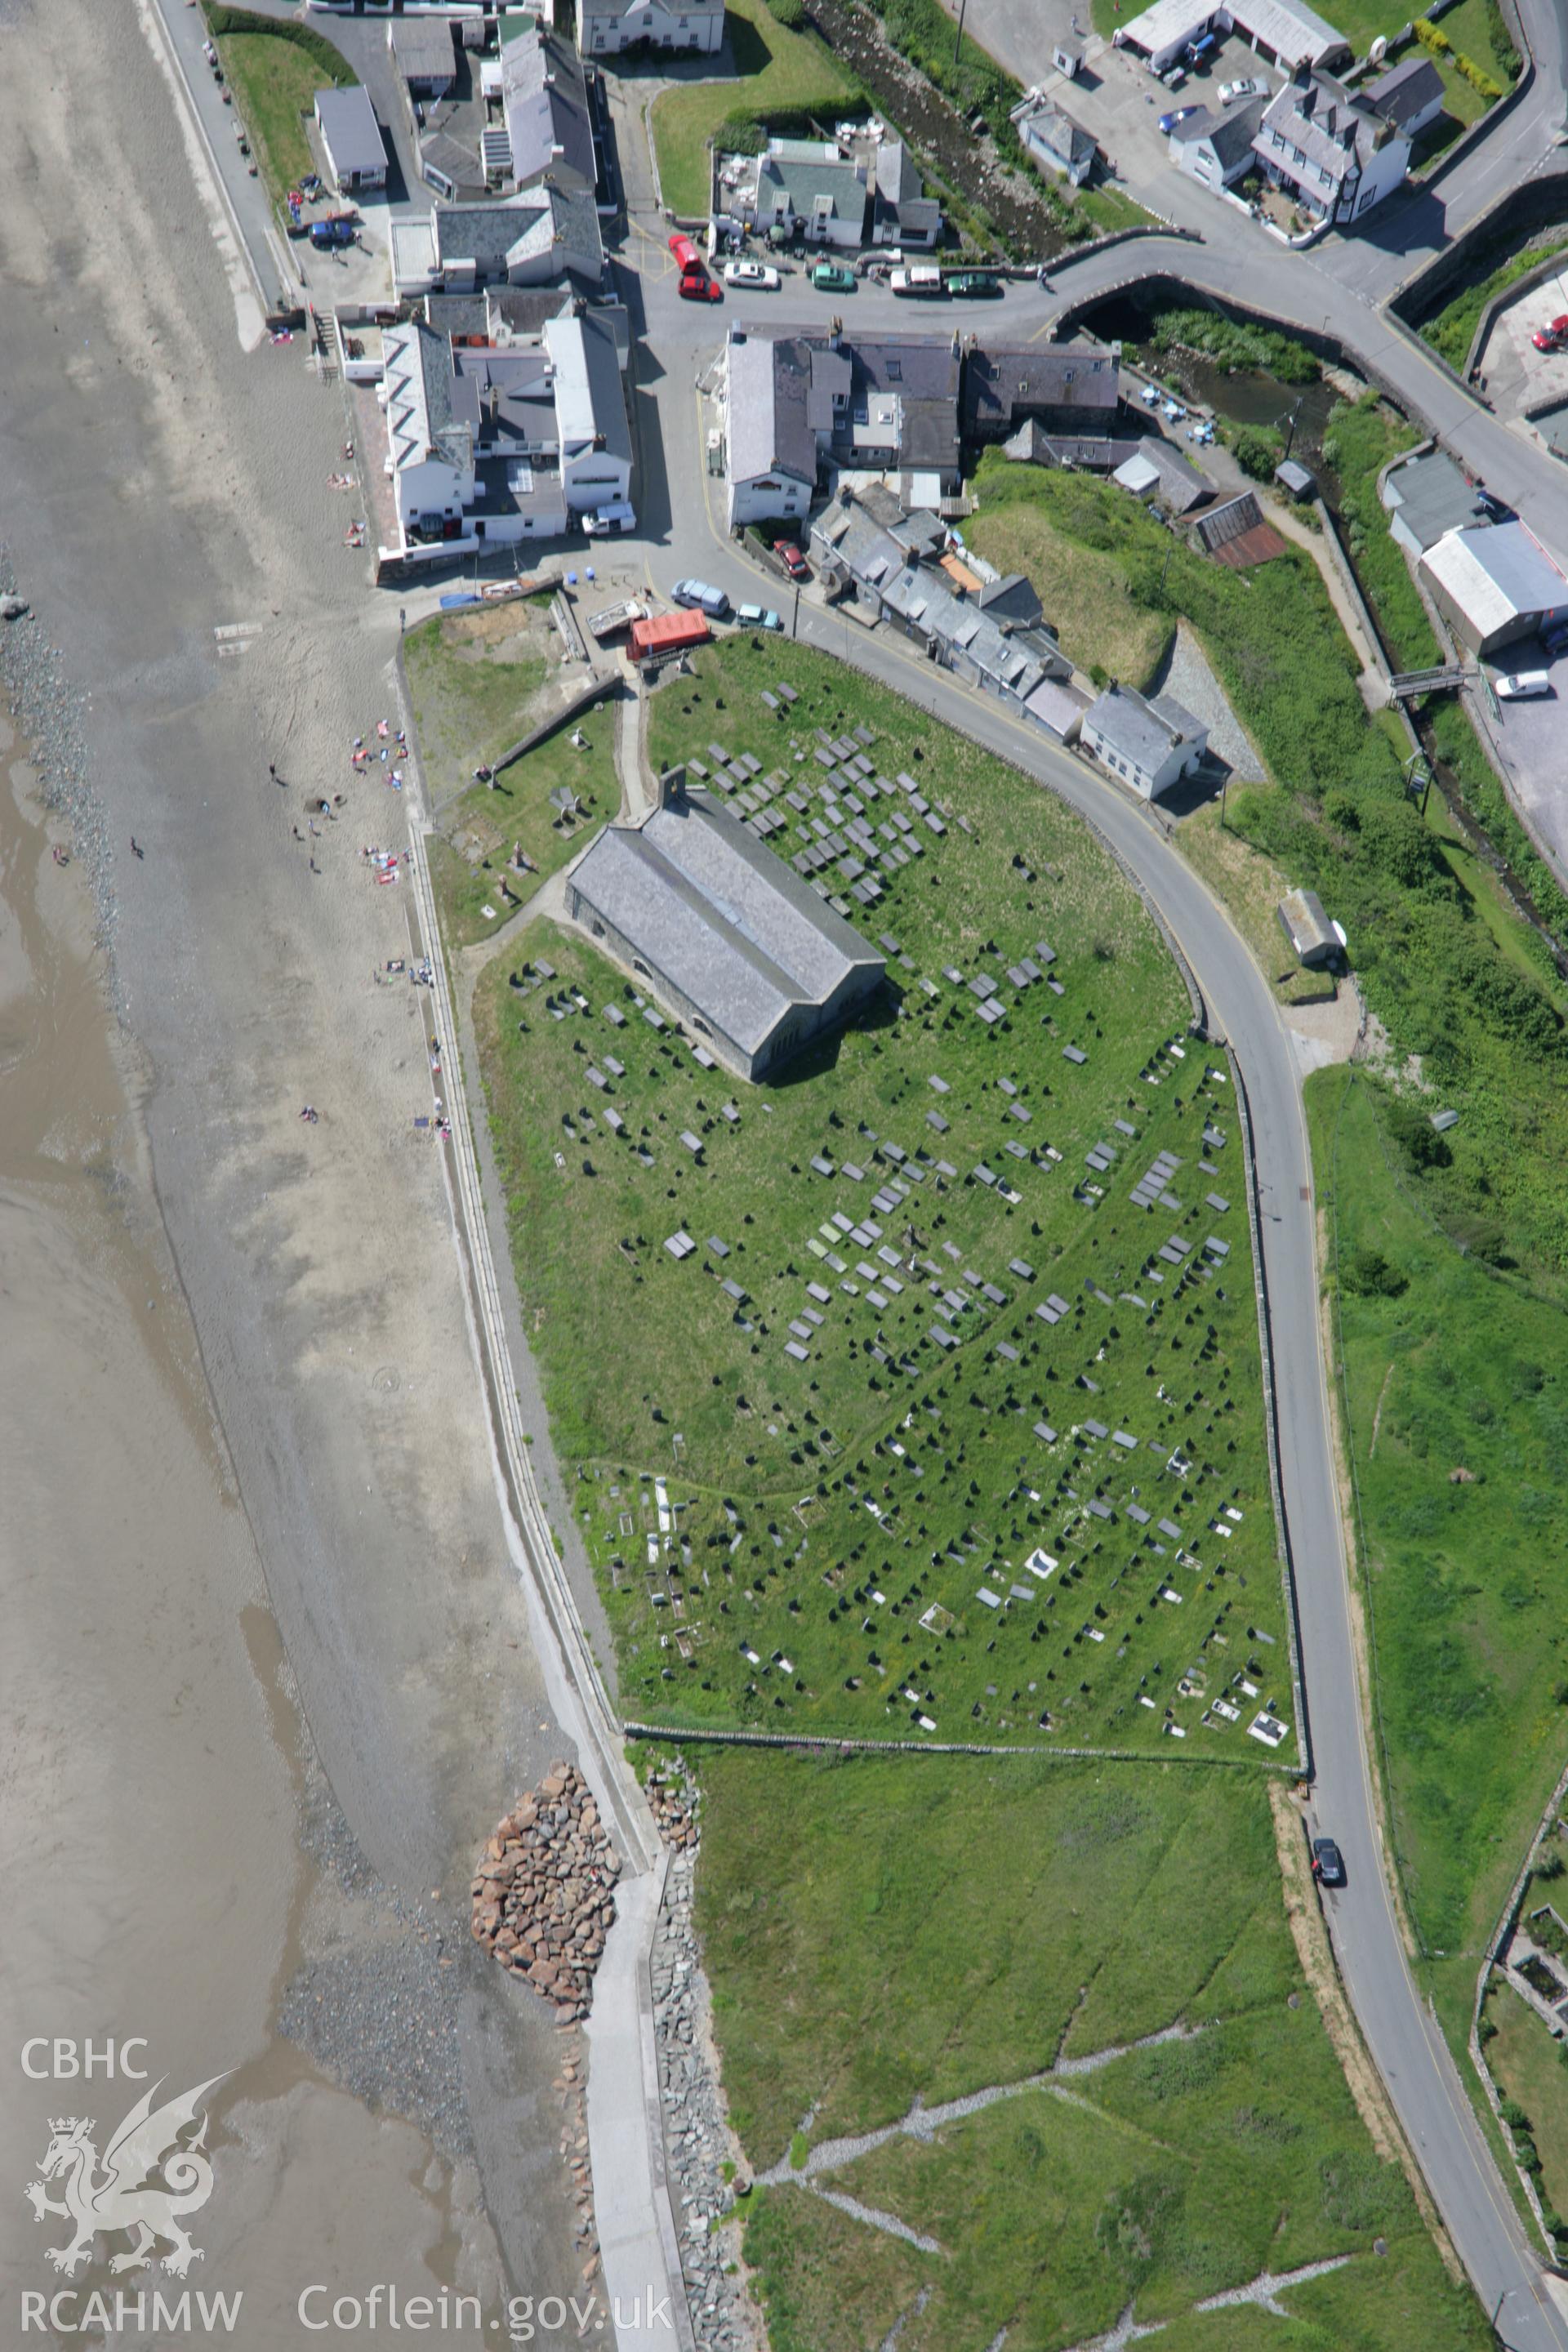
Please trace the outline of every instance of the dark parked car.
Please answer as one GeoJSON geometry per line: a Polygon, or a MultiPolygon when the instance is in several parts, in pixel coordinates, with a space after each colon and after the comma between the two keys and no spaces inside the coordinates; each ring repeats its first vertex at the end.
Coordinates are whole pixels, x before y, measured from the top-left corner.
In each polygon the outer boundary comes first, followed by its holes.
{"type": "Polygon", "coordinates": [[[1312,1840],[1312,1874],[1321,1885],[1337,1888],[1346,1885],[1346,1874],[1342,1858],[1335,1842],[1327,1837],[1312,1840]]]}

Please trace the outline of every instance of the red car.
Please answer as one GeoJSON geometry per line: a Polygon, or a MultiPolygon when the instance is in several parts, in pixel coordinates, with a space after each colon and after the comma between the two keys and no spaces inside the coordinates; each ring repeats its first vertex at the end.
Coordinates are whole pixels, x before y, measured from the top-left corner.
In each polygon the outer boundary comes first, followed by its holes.
{"type": "Polygon", "coordinates": [[[792,581],[804,582],[810,578],[809,570],[795,542],[782,539],[773,543],[773,551],[784,565],[792,581]]]}
{"type": "Polygon", "coordinates": [[[684,272],[680,278],[678,290],[681,299],[708,302],[722,301],[723,290],[720,283],[699,270],[684,272]]]}
{"type": "Polygon", "coordinates": [[[1533,334],[1532,342],[1537,350],[1545,352],[1557,352],[1568,344],[1568,313],[1564,313],[1533,334]]]}

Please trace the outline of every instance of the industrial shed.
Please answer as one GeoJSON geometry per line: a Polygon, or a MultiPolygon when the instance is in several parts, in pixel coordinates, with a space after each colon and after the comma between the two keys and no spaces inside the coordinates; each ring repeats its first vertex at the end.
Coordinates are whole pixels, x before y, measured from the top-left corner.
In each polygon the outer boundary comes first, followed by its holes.
{"type": "Polygon", "coordinates": [[[686,784],[683,768],[659,778],[657,805],[639,824],[606,826],[566,878],[566,913],[709,1043],[714,1055],[740,1076],[755,1082],[771,1075],[809,1042],[842,1024],[882,984],[885,962],[859,934],[721,803],[686,784]]]}

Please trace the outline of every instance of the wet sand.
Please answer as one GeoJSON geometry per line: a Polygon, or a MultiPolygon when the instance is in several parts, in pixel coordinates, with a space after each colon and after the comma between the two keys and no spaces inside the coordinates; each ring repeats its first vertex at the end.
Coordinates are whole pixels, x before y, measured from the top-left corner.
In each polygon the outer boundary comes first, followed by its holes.
{"type": "MultiPolygon", "coordinates": [[[[314,2278],[357,2294],[377,2281],[581,2294],[581,2261],[554,2084],[565,2042],[542,2004],[478,1958],[465,1931],[470,1857],[497,1816],[569,1744],[555,1723],[500,1512],[439,1151],[412,1126],[431,1096],[422,997],[373,985],[373,969],[408,945],[399,892],[373,887],[357,850],[403,831],[399,798],[347,772],[349,741],[395,708],[395,608],[371,596],[326,484],[345,430],[339,387],[321,384],[300,343],[241,350],[225,266],[135,10],[74,0],[0,4],[0,147],[12,163],[0,225],[0,532],[34,619],[5,628],[0,651],[35,730],[54,835],[78,843],[72,867],[55,867],[35,809],[5,812],[1,1070],[0,1234],[6,1449],[22,1463],[0,1530],[9,1958],[0,2119],[16,2193],[43,2153],[46,2117],[86,2106],[81,2089],[24,2080],[13,2054],[28,2035],[143,2034],[170,2090],[232,2069],[213,2102],[220,2179],[197,2229],[200,2284],[245,2287],[247,2343],[299,2342],[291,2297],[314,2278]],[[345,790],[350,806],[301,845],[310,798],[345,790]],[[250,624],[243,653],[214,632],[250,624]]],[[[58,2232],[0,2189],[0,2250],[9,2287],[51,2284],[42,2250],[58,2232]]],[[[89,2110],[110,2127],[129,2104],[98,2084],[89,2110]]]]}
{"type": "MultiPolygon", "coordinates": [[[[278,2006],[317,1951],[357,1937],[345,1897],[299,1840],[301,1817],[331,1807],[309,1759],[254,1545],[201,1374],[195,1336],[152,1198],[122,1041],[108,1014],[81,869],[55,866],[31,769],[0,727],[0,1424],[6,1432],[4,1850],[7,1934],[0,2042],[10,2074],[0,2112],[0,2177],[19,2186],[35,2174],[55,2112],[93,2112],[103,2137],[139,2095],[136,2084],[25,2079],[16,2059],[29,2039],[147,2039],[146,2064],[175,2091],[221,2073],[218,2188],[194,2234],[205,2252],[202,2277],[244,2289],[245,2339],[263,2345],[293,2339],[301,2251],[316,2246],[330,2280],[397,2279],[407,2294],[461,2281],[495,2308],[497,2263],[484,2252],[471,2164],[454,2187],[425,2136],[335,2089],[276,2025],[278,2006]]],[[[17,2194],[3,2207],[7,2315],[21,2287],[53,2282],[40,2257],[62,2226],[34,2223],[17,2194]]]]}

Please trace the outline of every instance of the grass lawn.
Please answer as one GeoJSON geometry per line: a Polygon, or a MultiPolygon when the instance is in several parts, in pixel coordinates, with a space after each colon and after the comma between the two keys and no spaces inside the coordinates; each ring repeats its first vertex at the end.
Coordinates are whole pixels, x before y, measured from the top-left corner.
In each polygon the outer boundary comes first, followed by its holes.
{"type": "MultiPolygon", "coordinates": [[[[583,940],[531,932],[554,975],[491,968],[474,1010],[521,1289],[561,1453],[577,1475],[577,1507],[617,1634],[624,1709],[651,1719],[908,1737],[1102,1739],[1262,1761],[1246,1729],[1268,1700],[1289,1717],[1289,1685],[1267,1476],[1239,1146],[1223,1061],[1184,1039],[1186,996],[1137,897],[1061,804],[884,691],[799,646],[731,639],[657,695],[648,717],[651,761],[752,753],[833,824],[850,815],[810,756],[816,727],[867,730],[880,775],[915,771],[941,828],[905,817],[921,855],[883,864],[884,902],[858,918],[872,937],[889,939],[890,998],[866,1024],[801,1057],[780,1084],[750,1088],[710,1066],[583,940]],[[1159,1206],[1142,1210],[1129,1196],[1161,1151],[1180,1162],[1159,1206]],[[783,679],[800,690],[786,730],[760,697],[783,679]],[[1006,1013],[988,1027],[971,982],[990,982],[1006,1013]],[[664,1243],[684,1230],[698,1246],[679,1263],[664,1243]],[[1026,957],[1050,977],[1011,979],[1026,957]]],[[[860,791],[895,843],[907,793],[860,791]]]]}
{"type": "Polygon", "coordinates": [[[819,38],[781,26],[763,0],[727,0],[726,37],[734,66],[719,79],[682,85],[661,93],[652,110],[651,122],[663,202],[677,216],[706,215],[710,201],[710,142],[721,121],[738,111],[764,122],[771,113],[802,110],[831,115],[854,89],[819,38]]]}
{"type": "Polygon", "coordinates": [[[813,2185],[904,2224],[941,2250],[917,2247],[812,2194],[799,2172],[752,2193],[744,2238],[778,2352],[865,2352],[904,2317],[899,2343],[927,2352],[997,2340],[1055,2347],[1095,2337],[1127,2312],[1195,2352],[1258,2341],[1257,2311],[1195,2308],[1258,2276],[1343,2259],[1343,2267],[1282,2291],[1289,2315],[1279,2341],[1305,2347],[1471,2347],[1486,2340],[1479,2312],[1447,2282],[1397,2167],[1377,2159],[1352,2103],[1285,1925],[1268,1801],[1253,1780],[1150,1769],[867,1758],[816,1762],[753,1751],[706,1752],[699,1918],[731,2116],[758,2173],[795,2149],[813,2185]],[[836,2162],[824,2150],[839,2136],[882,2131],[910,2110],[1026,2082],[1065,2060],[1080,2070],[836,2162]],[[1186,2037],[1116,2055],[1130,2042],[1176,2026],[1186,2037]]]}
{"type": "Polygon", "coordinates": [[[1308,1101],[1320,1197],[1329,1208],[1332,1265],[1354,1267],[1359,1254],[1376,1250],[1406,1285],[1396,1296],[1373,1295],[1336,1283],[1347,1426],[1366,1532],[1364,1578],[1383,1752],[1405,1896],[1425,1946],[1436,1952],[1478,1952],[1513,1877],[1541,1807],[1561,1769],[1568,1723],[1568,1315],[1458,1252],[1417,1204],[1418,1189],[1463,1179],[1465,1160],[1485,1167],[1505,1140],[1468,1111],[1451,1137],[1456,1171],[1415,1178],[1383,1132],[1383,1099],[1368,1082],[1336,1069],[1309,1080],[1308,1101]]]}
{"type": "Polygon", "coordinates": [[[1083,671],[1098,670],[1140,688],[1148,683],[1163,657],[1174,631],[1173,615],[1152,610],[1133,597],[1119,551],[1088,545],[1054,522],[1048,506],[1026,499],[987,499],[983,495],[981,507],[965,526],[966,542],[1001,572],[1022,571],[1034,582],[1049,625],[1057,630],[1063,649],[1083,671]]]}
{"type": "MultiPolygon", "coordinates": [[[[1568,2065],[1564,2062],[1564,2045],[1552,2036],[1542,2021],[1507,1983],[1494,1978],[1488,1995],[1485,2015],[1496,2031],[1488,2042],[1486,2057],[1500,2093],[1523,2110],[1542,2167],[1537,2185],[1545,2209],[1559,2215],[1568,2212],[1568,2065]]],[[[1539,1891],[1543,1900],[1555,1890],[1544,1887],[1539,1891]]]]}
{"type": "Polygon", "coordinates": [[[438,614],[408,632],[403,641],[404,663],[426,787],[438,821],[452,801],[468,791],[475,768],[492,762],[545,714],[538,699],[560,652],[548,616],[548,596],[476,612],[438,614]]]}
{"type": "Polygon", "coordinates": [[[265,31],[222,34],[216,43],[238,110],[246,124],[261,175],[275,204],[281,204],[285,192],[314,169],[304,121],[313,112],[314,92],[330,81],[340,87],[353,85],[358,78],[346,60],[322,38],[307,45],[265,31]]]}
{"type": "Polygon", "coordinates": [[[1121,228],[1148,226],[1154,217],[1119,186],[1109,184],[1084,186],[1077,192],[1075,201],[1078,208],[1091,224],[1096,235],[1106,235],[1121,228]]]}
{"type": "Polygon", "coordinates": [[[1379,471],[1419,439],[1416,432],[1370,392],[1356,403],[1340,402],[1331,413],[1323,456],[1340,480],[1339,513],[1345,529],[1349,553],[1397,669],[1412,670],[1438,666],[1438,646],[1403,551],[1391,535],[1376,486],[1379,471]]]}
{"type": "Polygon", "coordinates": [[[1235,832],[1220,825],[1217,802],[1184,819],[1177,838],[1184,854],[1226,907],[1260,970],[1267,975],[1278,1001],[1283,1004],[1332,1002],[1337,989],[1333,974],[1299,966],[1277,919],[1277,908],[1293,884],[1265,855],[1235,832]]]}
{"type": "Polygon", "coordinates": [[[440,820],[441,833],[432,846],[432,866],[444,935],[450,945],[462,948],[491,934],[515,907],[526,902],[544,878],[558,869],[618,807],[619,789],[614,757],[614,702],[592,709],[574,727],[563,727],[500,775],[493,788],[476,784],[446,809],[440,820]],[[563,820],[550,802],[550,793],[563,784],[577,794],[581,814],[563,820]],[[518,844],[534,871],[515,869],[510,862],[518,844]],[[585,749],[573,745],[574,731],[585,738],[585,749]]]}

